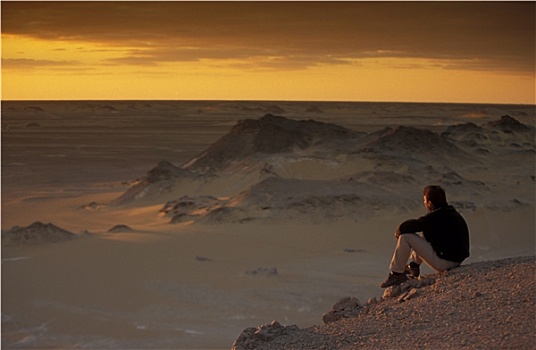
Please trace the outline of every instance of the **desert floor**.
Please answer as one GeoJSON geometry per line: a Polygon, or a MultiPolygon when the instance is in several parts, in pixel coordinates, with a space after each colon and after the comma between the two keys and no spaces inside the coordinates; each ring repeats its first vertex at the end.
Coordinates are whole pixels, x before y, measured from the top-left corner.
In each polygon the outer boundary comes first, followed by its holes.
{"type": "MultiPolygon", "coordinates": [[[[187,221],[174,224],[159,212],[166,200],[143,199],[118,206],[110,206],[162,159],[179,165],[195,157],[228,132],[240,118],[259,118],[267,111],[297,119],[314,119],[332,123],[370,134],[386,126],[407,125],[442,132],[449,126],[470,121],[480,125],[497,119],[508,113],[524,124],[534,127],[534,108],[514,106],[458,106],[462,111],[448,105],[367,105],[361,112],[346,104],[325,104],[314,110],[306,103],[183,103],[132,103],[128,102],[56,103],[22,102],[2,105],[2,231],[36,222],[52,223],[77,235],[68,242],[2,246],[2,348],[229,348],[242,329],[276,320],[306,328],[321,323],[321,315],[343,296],[355,296],[364,301],[382,294],[379,284],[385,278],[395,241],[393,232],[401,221],[423,215],[420,190],[435,174],[431,172],[422,178],[410,168],[381,168],[382,172],[411,173],[413,180],[399,194],[413,203],[399,212],[381,204],[359,217],[341,217],[331,220],[313,220],[307,215],[284,219],[206,222],[187,221]],[[117,224],[129,225],[129,232],[108,232],[117,224]]],[[[450,201],[477,205],[460,209],[471,230],[471,256],[466,263],[535,254],[534,173],[534,146],[522,145],[524,154],[510,153],[479,166],[455,165],[463,186],[446,185],[450,201]],[[479,180],[488,186],[480,191],[479,180]]],[[[205,184],[183,183],[173,191],[186,193],[195,185],[201,195],[217,192],[217,196],[230,197],[252,185],[248,172],[218,175],[218,181],[205,184]]],[[[292,169],[294,176],[315,177],[316,162],[292,169]]],[[[361,167],[374,171],[370,163],[344,163],[346,175],[361,167]]],[[[316,207],[312,215],[321,215],[324,208],[316,207]]],[[[275,171],[291,171],[289,166],[275,171]]]]}

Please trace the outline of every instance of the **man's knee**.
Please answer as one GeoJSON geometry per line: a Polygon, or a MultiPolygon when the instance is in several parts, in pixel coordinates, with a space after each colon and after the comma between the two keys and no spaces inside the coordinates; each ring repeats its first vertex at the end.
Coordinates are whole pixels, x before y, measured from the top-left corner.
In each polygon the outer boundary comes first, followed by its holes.
{"type": "Polygon", "coordinates": [[[399,239],[406,240],[404,241],[408,241],[410,240],[415,238],[413,237],[421,237],[416,233],[404,233],[399,236],[399,239]]]}

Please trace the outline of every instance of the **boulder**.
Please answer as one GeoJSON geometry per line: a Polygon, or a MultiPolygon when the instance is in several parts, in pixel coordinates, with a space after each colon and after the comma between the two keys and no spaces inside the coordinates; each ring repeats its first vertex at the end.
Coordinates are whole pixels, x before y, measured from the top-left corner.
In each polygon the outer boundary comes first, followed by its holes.
{"type": "Polygon", "coordinates": [[[344,297],[334,304],[331,310],[325,313],[322,318],[324,323],[326,324],[337,321],[342,318],[346,318],[355,316],[358,312],[360,307],[359,300],[354,297],[344,297]]]}
{"type": "Polygon", "coordinates": [[[245,329],[234,342],[232,348],[234,350],[238,350],[253,349],[257,348],[256,344],[265,342],[269,342],[280,336],[287,334],[292,331],[298,330],[297,325],[287,326],[283,326],[277,321],[273,321],[269,324],[260,325],[256,328],[252,327],[245,329]]]}

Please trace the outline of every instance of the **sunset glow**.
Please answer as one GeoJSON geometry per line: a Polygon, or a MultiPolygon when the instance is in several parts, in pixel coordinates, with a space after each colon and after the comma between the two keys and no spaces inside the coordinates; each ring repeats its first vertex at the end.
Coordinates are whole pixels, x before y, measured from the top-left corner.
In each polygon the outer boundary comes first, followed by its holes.
{"type": "Polygon", "coordinates": [[[45,99],[172,99],[376,101],[535,103],[534,34],[534,3],[372,3],[360,2],[338,3],[283,3],[99,2],[92,3],[2,2],[2,100],[45,99]],[[473,18],[469,11],[480,4],[487,15],[473,18]]]}

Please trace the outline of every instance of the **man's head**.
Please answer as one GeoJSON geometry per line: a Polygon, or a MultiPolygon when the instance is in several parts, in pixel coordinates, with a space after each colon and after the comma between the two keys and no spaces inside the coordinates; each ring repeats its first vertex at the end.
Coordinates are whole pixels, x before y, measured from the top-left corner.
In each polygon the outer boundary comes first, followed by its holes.
{"type": "Polygon", "coordinates": [[[444,190],[440,186],[434,185],[429,185],[424,188],[423,193],[423,198],[424,204],[428,211],[442,207],[447,205],[446,195],[444,190]]]}

